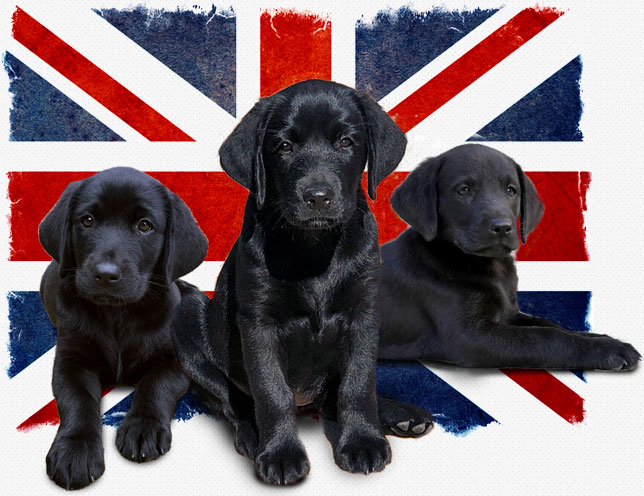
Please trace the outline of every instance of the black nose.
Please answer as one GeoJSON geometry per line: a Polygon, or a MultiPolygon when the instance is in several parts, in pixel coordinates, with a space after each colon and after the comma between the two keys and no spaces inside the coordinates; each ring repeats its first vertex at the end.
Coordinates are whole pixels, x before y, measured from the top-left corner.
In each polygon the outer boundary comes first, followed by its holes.
{"type": "Polygon", "coordinates": [[[303,199],[309,207],[314,210],[323,210],[329,208],[334,198],[334,192],[330,186],[321,184],[322,185],[315,185],[306,189],[303,193],[303,199]]]}
{"type": "Polygon", "coordinates": [[[102,286],[106,286],[113,285],[119,282],[121,277],[121,271],[118,265],[110,262],[104,262],[98,264],[94,267],[93,274],[95,280],[98,284],[102,286]]]}
{"type": "Polygon", "coordinates": [[[489,225],[489,228],[492,233],[497,236],[506,236],[512,232],[513,224],[510,219],[492,219],[489,225]]]}

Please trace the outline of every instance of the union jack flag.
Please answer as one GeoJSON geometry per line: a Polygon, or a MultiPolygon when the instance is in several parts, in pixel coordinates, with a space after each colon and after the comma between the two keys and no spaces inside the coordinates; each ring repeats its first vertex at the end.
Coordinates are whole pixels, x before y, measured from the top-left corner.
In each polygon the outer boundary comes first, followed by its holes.
{"type": "MultiPolygon", "coordinates": [[[[185,279],[209,291],[240,229],[246,191],[222,173],[216,151],[235,124],[258,99],[307,78],[331,79],[369,92],[408,135],[408,150],[398,170],[380,185],[378,199],[370,205],[378,221],[381,243],[392,239],[407,227],[388,206],[391,192],[421,160],[467,141],[482,141],[510,155],[529,173],[546,206],[544,219],[517,254],[521,309],[580,331],[590,331],[590,301],[597,282],[586,244],[586,197],[592,173],[605,173],[596,145],[582,134],[583,64],[591,41],[582,39],[585,11],[577,6],[520,1],[471,7],[393,7],[357,2],[352,6],[306,2],[292,9],[240,1],[231,6],[183,6],[170,2],[132,7],[118,0],[106,4],[20,0],[10,12],[11,30],[3,59],[13,100],[9,112],[9,136],[3,166],[8,181],[9,243],[5,274],[9,317],[5,421],[10,430],[10,446],[37,460],[34,470],[45,488],[44,457],[53,434],[57,419],[50,384],[56,336],[36,291],[49,258],[38,242],[36,227],[69,182],[109,167],[128,164],[152,174],[185,200],[211,242],[206,261],[185,279]]],[[[436,438],[446,450],[472,449],[491,459],[481,462],[487,469],[503,447],[513,450],[522,439],[580,442],[580,435],[602,434],[592,416],[611,409],[599,403],[611,388],[620,388],[624,379],[589,376],[581,371],[466,370],[442,365],[413,362],[378,365],[378,392],[384,396],[413,402],[433,412],[439,428],[421,441],[396,441],[393,455],[411,463],[420,452],[429,455],[436,438]]],[[[203,411],[189,391],[178,404],[175,425],[174,452],[182,450],[182,468],[196,461],[176,432],[185,433],[218,463],[233,456],[229,445],[204,447],[203,411]]],[[[104,424],[118,425],[131,402],[131,389],[105,390],[102,405],[104,424]]],[[[109,473],[122,470],[158,488],[173,477],[171,473],[136,473],[137,466],[107,456],[112,450],[106,436],[106,456],[109,473]]],[[[635,342],[633,324],[601,330],[635,342]]],[[[593,300],[593,314],[610,311],[610,299],[593,300]]],[[[386,470],[379,483],[400,484],[404,473],[387,479],[386,470]]],[[[330,465],[324,478],[341,477],[330,465]]],[[[430,487],[418,477],[416,488],[430,487]]],[[[109,488],[122,487],[113,477],[109,488]]],[[[212,465],[200,457],[202,468],[212,465]]]]}

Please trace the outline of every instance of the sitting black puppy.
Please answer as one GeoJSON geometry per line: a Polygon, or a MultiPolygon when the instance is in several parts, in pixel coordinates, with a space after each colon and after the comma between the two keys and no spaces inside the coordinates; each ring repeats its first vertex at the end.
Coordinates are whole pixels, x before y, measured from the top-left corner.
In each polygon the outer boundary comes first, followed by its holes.
{"type": "Polygon", "coordinates": [[[377,402],[375,391],[379,317],[378,312],[379,253],[377,228],[361,186],[362,173],[368,160],[368,193],[373,199],[378,183],[396,168],[405,150],[406,138],[389,116],[367,95],[329,81],[311,80],[295,84],[257,103],[219,149],[222,166],[233,179],[250,189],[242,230],[219,275],[214,299],[194,296],[179,304],[174,342],[180,362],[194,381],[203,389],[211,410],[234,426],[236,450],[254,459],[258,478],[272,484],[292,484],[304,478],[310,469],[306,453],[295,429],[297,408],[320,409],[337,464],[346,471],[367,473],[382,470],[392,457],[384,432],[410,436],[422,435],[431,423],[430,414],[415,407],[386,400],[377,402]]]}
{"type": "Polygon", "coordinates": [[[153,460],[169,450],[171,441],[170,423],[177,401],[189,384],[173,352],[170,335],[172,312],[181,299],[199,290],[177,279],[193,270],[205,257],[208,243],[184,202],[155,179],[135,169],[120,167],[101,172],[83,180],[69,184],[56,204],[40,224],[39,235],[42,245],[53,259],[42,278],[40,291],[46,310],[58,333],[52,383],[60,420],[60,427],[46,459],[48,476],[57,484],[68,489],[82,488],[103,474],[104,466],[99,405],[102,387],[119,384],[136,385],[131,409],[118,429],[116,443],[122,456],[138,462],[153,460]]]}
{"type": "Polygon", "coordinates": [[[397,238],[382,246],[382,280],[380,294],[382,309],[381,335],[379,357],[394,359],[421,359],[447,362],[467,367],[500,367],[627,370],[635,367],[641,355],[630,345],[604,335],[570,331],[548,320],[521,313],[517,303],[517,276],[512,252],[520,246],[515,226],[520,217],[520,236],[523,243],[542,217],[544,208],[532,183],[512,159],[500,152],[486,146],[471,144],[457,147],[425,162],[412,172],[392,196],[391,203],[397,214],[411,226],[397,238]]]}

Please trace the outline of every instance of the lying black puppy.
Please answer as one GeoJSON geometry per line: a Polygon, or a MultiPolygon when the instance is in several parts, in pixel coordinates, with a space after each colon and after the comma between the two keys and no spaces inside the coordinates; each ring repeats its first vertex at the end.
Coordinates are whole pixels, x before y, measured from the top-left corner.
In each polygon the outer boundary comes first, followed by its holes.
{"type": "Polygon", "coordinates": [[[512,159],[500,152],[485,146],[472,144],[457,147],[421,164],[394,193],[391,200],[394,210],[411,226],[396,239],[382,246],[382,280],[380,292],[382,311],[380,357],[395,359],[422,359],[448,362],[467,367],[503,367],[625,370],[634,368],[641,355],[630,345],[604,335],[571,331],[545,319],[521,313],[517,303],[517,276],[512,252],[518,248],[517,219],[520,218],[520,236],[523,243],[542,217],[544,208],[532,183],[512,159]]]}
{"type": "Polygon", "coordinates": [[[138,462],[153,460],[169,450],[171,441],[170,423],[177,401],[189,384],[174,355],[170,337],[171,315],[179,300],[199,290],[176,278],[193,270],[205,257],[208,243],[184,202],[158,181],[135,169],[119,167],[107,170],[67,186],[60,199],[40,224],[39,235],[42,245],[53,259],[42,278],[40,292],[47,312],[58,333],[52,383],[60,420],[60,427],[46,459],[48,476],[57,484],[68,489],[84,488],[104,472],[99,404],[102,386],[119,384],[136,385],[136,390],[130,411],[118,429],[116,443],[122,456],[138,462]]]}
{"type": "MultiPolygon", "coordinates": [[[[222,145],[220,152],[222,167],[233,179],[251,190],[246,206],[241,234],[228,256],[217,281],[215,297],[209,303],[206,297],[191,297],[179,305],[174,345],[181,363],[193,380],[205,390],[212,411],[233,425],[237,451],[255,459],[256,473],[265,483],[290,484],[302,479],[309,472],[309,461],[295,428],[297,407],[320,408],[337,464],[346,471],[367,473],[382,470],[390,460],[390,449],[380,424],[375,391],[378,318],[379,249],[376,223],[361,187],[362,173],[368,160],[368,192],[374,199],[377,185],[397,166],[405,151],[406,137],[387,115],[369,96],[333,82],[310,80],[289,87],[257,103],[222,145]]],[[[387,431],[412,436],[424,434],[431,422],[431,415],[413,406],[381,400],[380,418],[387,431]]]]}

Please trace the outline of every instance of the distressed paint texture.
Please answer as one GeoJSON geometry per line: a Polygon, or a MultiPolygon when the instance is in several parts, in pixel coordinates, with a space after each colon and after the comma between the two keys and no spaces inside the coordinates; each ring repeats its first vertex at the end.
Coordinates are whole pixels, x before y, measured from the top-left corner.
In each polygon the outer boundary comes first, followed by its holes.
{"type": "Polygon", "coordinates": [[[9,318],[9,336],[8,349],[10,356],[10,363],[7,373],[9,377],[13,377],[27,367],[54,346],[56,342],[56,330],[50,321],[45,310],[39,293],[35,291],[23,291],[21,292],[12,292],[7,295],[9,318]]]}
{"type": "Polygon", "coordinates": [[[150,141],[193,141],[193,139],[150,106],[60,38],[21,9],[17,8],[13,15],[12,33],[14,38],[41,59],[150,141]]]}
{"type": "Polygon", "coordinates": [[[260,20],[260,76],[261,96],[268,96],[294,83],[308,79],[331,79],[331,23],[329,19],[307,13],[289,10],[263,11],[260,20]]]}
{"type": "Polygon", "coordinates": [[[121,141],[122,138],[37,74],[10,53],[6,51],[4,59],[4,67],[9,76],[9,90],[12,95],[12,105],[10,111],[10,140],[15,141],[121,141]]]}
{"type": "Polygon", "coordinates": [[[582,57],[578,56],[536,88],[472,136],[468,141],[582,141],[583,136],[579,128],[583,107],[581,100],[580,82],[582,71],[582,57]]]}
{"type": "Polygon", "coordinates": [[[420,12],[404,7],[395,11],[388,10],[379,13],[372,19],[361,18],[356,24],[356,88],[367,91],[378,101],[495,13],[497,9],[450,11],[439,8],[430,11],[420,12]]]}
{"type": "Polygon", "coordinates": [[[140,5],[131,9],[120,10],[114,9],[103,9],[95,11],[116,28],[188,82],[231,114],[235,115],[236,39],[236,19],[232,12],[219,9],[213,5],[210,11],[149,9],[140,5]]]}
{"type": "MultiPolygon", "coordinates": [[[[487,425],[496,420],[418,362],[387,362],[378,363],[377,393],[387,398],[410,402],[434,412],[436,423],[449,432],[455,434],[467,433],[474,428],[487,425]]],[[[55,331],[47,319],[38,293],[33,291],[11,293],[8,297],[10,305],[9,317],[11,330],[9,348],[12,364],[19,364],[20,370],[10,368],[7,372],[11,378],[55,345],[55,331]],[[37,320],[30,319],[34,315],[39,316],[37,320]]],[[[519,304],[523,311],[551,319],[576,330],[588,330],[587,319],[591,292],[545,292],[519,292],[519,304]]],[[[206,411],[193,390],[189,389],[178,402],[174,418],[185,421],[206,411]]],[[[561,397],[555,396],[551,403],[569,418],[579,422],[583,417],[583,400],[567,392],[568,396],[561,397]]],[[[53,400],[19,426],[20,430],[27,430],[40,425],[55,424],[59,421],[53,400]]],[[[103,414],[103,422],[107,425],[119,426],[133,399],[131,394],[103,414]]],[[[538,388],[551,383],[539,376],[537,380],[522,372],[514,375],[537,394],[545,393],[538,388]]]]}
{"type": "MultiPolygon", "coordinates": [[[[590,180],[590,173],[564,172],[528,172],[546,206],[542,221],[529,237],[527,244],[521,246],[517,253],[517,259],[523,261],[578,261],[587,260],[584,223],[585,197],[590,180]],[[566,233],[566,238],[561,236],[562,231],[566,233]]],[[[192,211],[200,226],[211,242],[206,260],[223,261],[240,232],[247,191],[222,172],[149,172],[152,176],[160,180],[172,191],[181,196],[192,211]]],[[[50,260],[37,240],[37,225],[54,204],[68,182],[90,176],[91,172],[10,172],[9,177],[9,197],[11,201],[11,260],[22,261],[50,260]]],[[[369,203],[378,223],[380,244],[397,237],[407,226],[392,210],[389,199],[393,191],[406,177],[406,171],[392,174],[381,183],[378,190],[378,200],[369,203]]]]}

